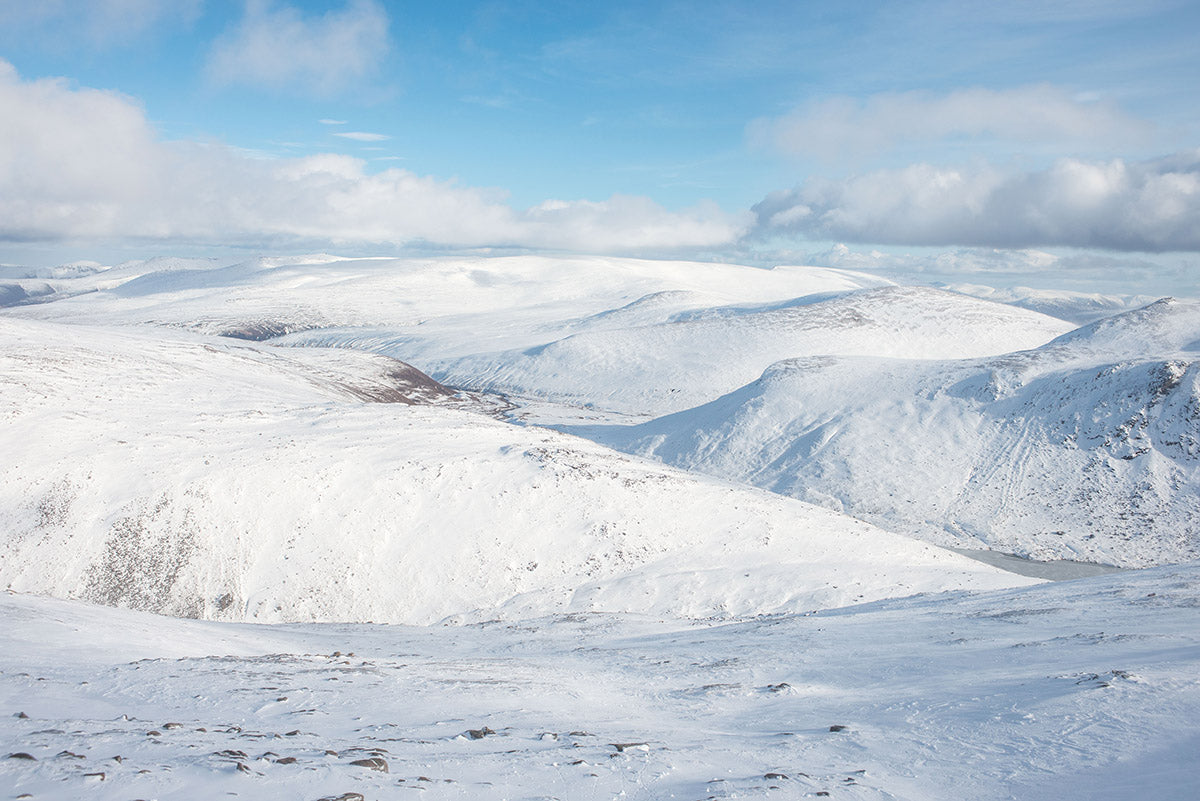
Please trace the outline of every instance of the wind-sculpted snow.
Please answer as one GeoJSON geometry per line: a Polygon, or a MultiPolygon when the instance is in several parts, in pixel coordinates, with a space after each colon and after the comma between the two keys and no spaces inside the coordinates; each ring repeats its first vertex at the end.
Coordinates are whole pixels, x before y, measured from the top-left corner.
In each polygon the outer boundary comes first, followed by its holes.
{"type": "Polygon", "coordinates": [[[936,542],[985,545],[1042,559],[1064,558],[1136,566],[1192,559],[1200,552],[1200,303],[1165,300],[1069,333],[1039,348],[992,359],[939,362],[864,358],[824,357],[787,360],[770,367],[760,379],[709,404],[634,427],[594,428],[581,432],[634,453],[654,456],[670,464],[740,479],[780,493],[820,503],[936,542]]]}
{"type": "Polygon", "coordinates": [[[566,435],[498,422],[481,400],[453,394],[393,359],[344,351],[278,349],[190,335],[0,320],[4,461],[0,468],[0,582],[15,589],[189,617],[263,621],[328,620],[427,623],[449,617],[522,617],[559,609],[636,611],[692,617],[742,615],[820,608],[933,590],[1013,586],[1025,580],[825,510],[636,460],[566,435]]]}
{"type": "Polygon", "coordinates": [[[0,787],[12,797],[98,799],[239,797],[267,801],[334,799],[631,799],[839,798],[885,801],[1192,799],[1200,779],[1200,567],[1193,564],[985,593],[951,593],[711,626],[630,615],[576,614],[456,627],[313,625],[267,626],[180,620],[18,594],[0,594],[0,787]]]}

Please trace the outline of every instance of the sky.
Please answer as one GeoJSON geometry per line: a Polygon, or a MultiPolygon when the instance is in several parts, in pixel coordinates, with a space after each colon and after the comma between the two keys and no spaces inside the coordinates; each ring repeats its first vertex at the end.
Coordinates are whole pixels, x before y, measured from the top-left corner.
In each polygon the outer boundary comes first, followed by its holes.
{"type": "Polygon", "coordinates": [[[930,278],[1200,294],[1200,4],[1194,0],[950,2],[447,2],[229,0],[0,0],[0,262],[11,264],[215,254],[313,252],[386,255],[433,251],[576,252],[907,270],[930,278]]]}

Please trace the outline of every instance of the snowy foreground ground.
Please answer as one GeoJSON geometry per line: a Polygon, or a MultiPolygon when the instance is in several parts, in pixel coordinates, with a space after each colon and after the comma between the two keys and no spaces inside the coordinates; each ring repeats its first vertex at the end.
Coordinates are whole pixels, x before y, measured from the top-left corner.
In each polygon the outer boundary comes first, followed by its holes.
{"type": "Polygon", "coordinates": [[[1200,566],[1134,571],[1012,590],[946,593],[720,625],[598,614],[556,616],[523,622],[431,627],[314,624],[273,626],[187,621],[23,595],[0,596],[0,696],[2,748],[34,757],[0,760],[0,782],[10,798],[317,798],[646,799],[802,798],[885,799],[1191,799],[1200,780],[1200,566]]]}

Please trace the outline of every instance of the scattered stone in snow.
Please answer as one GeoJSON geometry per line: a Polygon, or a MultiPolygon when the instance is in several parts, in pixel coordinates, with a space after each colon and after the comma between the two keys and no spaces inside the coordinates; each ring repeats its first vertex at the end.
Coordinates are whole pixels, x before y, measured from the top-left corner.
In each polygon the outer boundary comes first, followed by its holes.
{"type": "Polygon", "coordinates": [[[382,757],[371,757],[369,758],[361,759],[350,762],[351,765],[366,768],[385,773],[389,772],[388,764],[382,757]]]}
{"type": "Polygon", "coordinates": [[[845,730],[849,727],[840,724],[830,725],[829,730],[831,732],[840,732],[845,730]]]}
{"type": "Polygon", "coordinates": [[[7,759],[17,759],[33,761],[37,761],[35,757],[28,753],[24,752],[16,752],[8,755],[7,759]]]}
{"type": "Polygon", "coordinates": [[[496,734],[496,732],[488,727],[486,726],[481,729],[469,729],[464,733],[467,738],[474,740],[482,739],[487,736],[496,734]]]}
{"type": "Polygon", "coordinates": [[[25,712],[21,711],[14,715],[15,718],[22,719],[28,719],[29,717],[25,712]]]}
{"type": "Polygon", "coordinates": [[[106,774],[103,772],[95,772],[93,773],[85,773],[83,776],[86,781],[101,782],[106,780],[106,774]]]}
{"type": "Polygon", "coordinates": [[[608,744],[616,749],[619,754],[627,750],[636,750],[649,751],[649,744],[645,742],[629,742],[627,743],[612,743],[608,744]]]}

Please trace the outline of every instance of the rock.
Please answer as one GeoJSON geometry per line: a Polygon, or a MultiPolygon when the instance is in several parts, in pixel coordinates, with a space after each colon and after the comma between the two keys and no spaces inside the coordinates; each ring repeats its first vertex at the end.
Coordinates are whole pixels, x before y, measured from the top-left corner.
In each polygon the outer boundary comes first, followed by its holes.
{"type": "Polygon", "coordinates": [[[94,772],[92,773],[87,773],[83,774],[83,778],[87,781],[98,782],[106,781],[106,774],[103,772],[94,772]]]}
{"type": "Polygon", "coordinates": [[[56,755],[56,758],[65,758],[82,759],[86,759],[85,755],[78,754],[67,750],[63,750],[56,755]]]}
{"type": "Polygon", "coordinates": [[[348,792],[336,797],[332,796],[324,797],[317,801],[364,801],[364,797],[362,794],[354,792],[348,792]]]}
{"type": "Polygon", "coordinates": [[[769,780],[789,779],[788,775],[781,773],[773,772],[764,774],[764,779],[769,780]]]}
{"type": "Polygon", "coordinates": [[[495,731],[486,726],[481,729],[475,729],[467,730],[464,734],[469,738],[473,740],[478,740],[490,735],[494,735],[495,731]]]}
{"type": "Polygon", "coordinates": [[[183,728],[183,724],[175,722],[169,722],[165,724],[161,727],[165,730],[171,730],[183,728]]]}
{"type": "Polygon", "coordinates": [[[224,750],[212,753],[214,756],[218,756],[230,758],[245,758],[248,756],[244,751],[229,749],[224,750]]]}
{"type": "Polygon", "coordinates": [[[627,743],[611,743],[609,744],[617,750],[617,752],[623,752],[630,749],[648,751],[649,749],[649,744],[645,742],[629,742],[627,743]]]}
{"type": "Polygon", "coordinates": [[[785,682],[766,686],[768,690],[774,693],[782,692],[791,689],[791,685],[785,682]]]}
{"type": "Polygon", "coordinates": [[[275,760],[276,764],[293,764],[297,762],[297,759],[294,757],[284,757],[279,759],[275,760]]]}
{"type": "Polygon", "coordinates": [[[147,731],[147,736],[161,736],[161,732],[157,730],[152,730],[148,732],[147,731]]]}
{"type": "Polygon", "coordinates": [[[29,717],[25,712],[20,711],[14,715],[15,718],[22,719],[28,719],[29,717]]]}
{"type": "Polygon", "coordinates": [[[351,765],[356,766],[363,767],[385,773],[389,772],[388,764],[382,757],[371,757],[369,758],[361,759],[350,762],[351,765]]]}
{"type": "Polygon", "coordinates": [[[23,752],[17,752],[13,753],[10,753],[7,758],[10,759],[18,759],[32,761],[37,761],[35,757],[30,754],[23,752]]]}
{"type": "Polygon", "coordinates": [[[829,732],[839,732],[849,729],[846,725],[837,724],[829,726],[829,732]]]}

